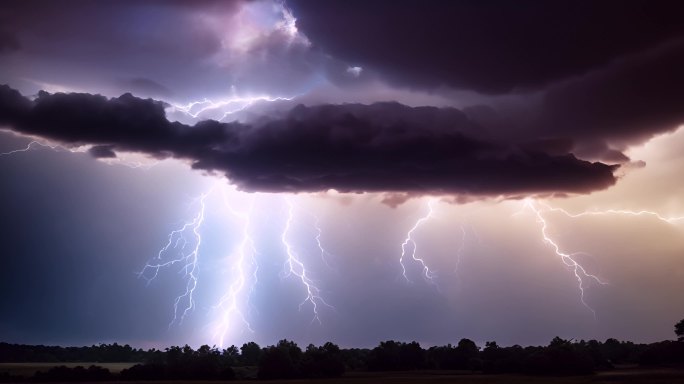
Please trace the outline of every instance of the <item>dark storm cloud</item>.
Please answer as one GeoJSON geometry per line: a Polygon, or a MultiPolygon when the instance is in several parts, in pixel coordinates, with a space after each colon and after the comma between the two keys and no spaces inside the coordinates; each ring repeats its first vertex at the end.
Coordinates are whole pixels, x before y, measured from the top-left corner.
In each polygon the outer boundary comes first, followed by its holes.
{"type": "Polygon", "coordinates": [[[109,145],[97,145],[92,147],[87,151],[90,155],[96,158],[115,158],[117,157],[113,146],[109,145]]]}
{"type": "Polygon", "coordinates": [[[587,74],[553,84],[533,97],[521,98],[521,102],[502,107],[480,106],[465,108],[464,112],[473,120],[488,127],[492,135],[508,140],[530,141],[532,147],[542,149],[541,144],[548,145],[548,153],[555,153],[554,147],[560,144],[564,146],[563,151],[570,151],[582,158],[613,162],[625,162],[630,160],[621,152],[631,145],[640,144],[656,135],[675,129],[684,122],[684,109],[682,103],[684,94],[684,38],[665,43],[645,51],[625,56],[587,74]]]}
{"type": "Polygon", "coordinates": [[[471,89],[482,93],[504,93],[516,89],[537,88],[571,76],[579,75],[606,64],[618,57],[643,50],[682,35],[684,28],[681,18],[684,7],[680,1],[617,0],[599,1],[562,0],[553,2],[532,0],[517,1],[495,0],[438,1],[427,4],[420,0],[401,0],[389,2],[382,0],[311,1],[288,0],[298,20],[298,26],[316,46],[337,58],[372,69],[396,85],[430,89],[442,86],[471,89]]]}
{"type": "Polygon", "coordinates": [[[530,193],[583,193],[607,187],[615,183],[614,167],[580,160],[567,153],[555,155],[486,139],[486,135],[478,134],[479,127],[458,110],[429,107],[411,108],[395,103],[378,103],[371,105],[325,105],[314,107],[297,106],[281,118],[264,120],[251,126],[236,122],[224,123],[208,120],[190,126],[166,120],[163,103],[126,94],[113,99],[87,94],[49,94],[42,91],[32,103],[6,85],[0,88],[0,122],[21,133],[43,137],[69,145],[104,145],[107,151],[135,151],[158,157],[174,157],[191,161],[193,168],[224,173],[230,180],[245,190],[283,192],[338,190],[348,192],[370,191],[444,194],[511,195],[530,193]]]}
{"type": "Polygon", "coordinates": [[[552,133],[556,135],[571,135],[576,138],[593,140],[598,139],[629,142],[633,143],[645,140],[658,133],[673,129],[684,122],[684,39],[674,41],[640,54],[623,58],[600,70],[592,72],[581,78],[550,87],[546,93],[540,109],[541,114],[539,131],[552,133]]]}

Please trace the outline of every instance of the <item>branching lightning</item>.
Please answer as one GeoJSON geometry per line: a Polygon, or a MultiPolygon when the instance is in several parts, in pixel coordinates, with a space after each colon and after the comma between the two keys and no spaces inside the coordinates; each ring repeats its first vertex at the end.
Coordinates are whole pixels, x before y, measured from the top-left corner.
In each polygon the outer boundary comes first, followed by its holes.
{"type": "MultiPolygon", "coordinates": [[[[250,298],[256,286],[259,267],[257,260],[258,253],[254,238],[253,208],[256,201],[254,195],[247,209],[237,209],[223,189],[222,191],[225,208],[236,220],[240,229],[235,233],[239,240],[225,259],[230,266],[230,277],[223,294],[213,308],[219,313],[213,329],[213,336],[219,346],[223,346],[230,331],[241,324],[250,332],[254,332],[246,310],[250,305],[250,298]]],[[[195,297],[199,281],[200,253],[203,242],[201,231],[208,211],[209,196],[219,188],[214,187],[209,191],[200,195],[194,203],[199,207],[194,215],[168,234],[168,240],[153,259],[144,266],[137,275],[149,284],[158,277],[161,269],[176,268],[183,278],[184,285],[182,293],[174,298],[173,317],[168,326],[181,325],[188,314],[196,308],[195,297]]],[[[671,225],[684,224],[684,216],[668,216],[655,211],[619,209],[572,211],[555,207],[544,202],[529,198],[523,201],[523,210],[529,210],[538,224],[542,241],[552,249],[555,254],[573,274],[579,291],[579,300],[596,318],[596,311],[586,302],[586,290],[593,282],[602,285],[608,284],[596,275],[588,272],[577,257],[584,252],[566,253],[551,233],[548,218],[554,213],[573,219],[585,217],[616,215],[632,217],[649,217],[671,225]]],[[[321,324],[321,308],[325,306],[335,310],[324,298],[319,287],[292,239],[296,208],[290,200],[286,200],[287,216],[280,237],[285,252],[284,274],[295,278],[305,291],[305,297],[299,304],[299,310],[310,305],[313,313],[312,321],[321,324]]],[[[417,250],[416,232],[434,217],[436,199],[428,199],[427,212],[416,220],[401,244],[401,255],[399,259],[403,278],[411,284],[407,263],[415,263],[420,266],[422,278],[436,286],[436,274],[417,250]]],[[[172,107],[191,117],[200,118],[212,111],[222,113],[221,120],[256,103],[290,100],[295,98],[260,96],[256,97],[237,97],[216,102],[206,99],[172,107]]],[[[38,147],[82,153],[88,150],[88,146],[70,148],[61,145],[32,140],[25,147],[0,153],[2,157],[34,150],[38,147]]],[[[315,242],[322,261],[331,268],[328,259],[332,254],[325,249],[322,239],[323,233],[318,217],[312,215],[315,220],[312,226],[315,230],[315,242]]],[[[454,273],[458,271],[466,244],[467,231],[463,224],[460,228],[461,241],[455,252],[455,262],[454,273]]],[[[123,163],[121,159],[101,159],[106,162],[115,161],[134,168],[142,166],[142,163],[123,163]]]]}
{"type": "Polygon", "coordinates": [[[194,101],[184,105],[173,104],[172,108],[196,119],[201,117],[210,111],[216,111],[223,114],[216,120],[221,121],[230,115],[242,111],[259,102],[292,101],[297,96],[289,97],[275,97],[263,95],[252,97],[234,97],[224,100],[214,101],[206,98],[200,101],[194,101]]]}
{"type": "Polygon", "coordinates": [[[30,142],[29,142],[25,148],[24,148],[13,150],[6,152],[0,153],[0,157],[1,156],[11,155],[16,153],[27,152],[32,149],[33,146],[37,145],[43,147],[49,148],[53,150],[57,150],[55,149],[60,148],[62,147],[58,145],[53,145],[45,144],[34,140],[30,142]]]}
{"type": "MultiPolygon", "coordinates": [[[[41,142],[36,140],[32,140],[25,147],[0,153],[0,156],[7,156],[19,153],[28,152],[32,150],[37,146],[42,148],[46,148],[55,151],[64,151],[72,153],[83,153],[87,151],[90,146],[68,147],[62,145],[49,143],[50,142],[41,142]]],[[[116,164],[125,166],[136,169],[149,169],[158,164],[159,164],[159,160],[151,161],[146,158],[146,162],[134,160],[132,161],[125,158],[127,156],[121,157],[118,156],[114,158],[100,158],[98,160],[108,165],[112,165],[116,164]]]]}
{"type": "MultiPolygon", "coordinates": [[[[245,195],[231,195],[224,187],[221,192],[225,209],[234,219],[240,229],[238,233],[239,240],[229,254],[224,259],[229,265],[230,274],[225,292],[213,308],[218,314],[212,324],[212,337],[219,346],[223,346],[229,333],[236,329],[236,324],[242,324],[247,331],[254,332],[247,315],[246,309],[250,307],[250,299],[257,282],[258,265],[257,258],[258,253],[253,234],[253,210],[258,196],[249,196],[249,204],[233,204],[231,197],[245,198],[245,195]]],[[[199,284],[199,257],[203,241],[201,233],[209,203],[208,197],[219,190],[219,185],[198,197],[199,209],[195,216],[170,233],[167,241],[154,259],[145,265],[138,275],[150,283],[158,277],[162,269],[178,266],[186,282],[184,292],[174,300],[174,316],[168,327],[182,324],[183,320],[195,307],[195,291],[199,284]]],[[[313,321],[321,323],[320,312],[321,306],[333,307],[325,301],[317,284],[312,280],[304,262],[294,248],[290,239],[295,212],[294,204],[287,200],[288,215],[280,239],[286,250],[285,274],[293,276],[305,287],[306,296],[299,306],[300,311],[307,302],[313,307],[313,321]]],[[[323,253],[327,253],[321,242],[322,231],[316,221],[317,236],[315,240],[319,250],[323,253]]]]}
{"type": "Polygon", "coordinates": [[[434,278],[435,276],[428,266],[424,259],[417,257],[417,244],[413,237],[415,231],[432,217],[434,212],[434,199],[430,199],[427,204],[428,208],[428,213],[424,216],[418,219],[413,226],[407,233],[406,237],[401,245],[401,255],[399,261],[402,268],[402,274],[405,280],[410,283],[412,282],[407,275],[406,265],[403,263],[409,252],[406,248],[410,246],[410,257],[421,265],[424,278],[431,283],[435,284],[434,278]]]}
{"type": "Polygon", "coordinates": [[[281,240],[286,251],[287,259],[285,265],[286,269],[285,276],[289,276],[293,275],[299,279],[306,290],[306,296],[299,306],[300,310],[305,303],[310,303],[312,307],[314,315],[312,322],[316,321],[320,324],[322,324],[319,314],[319,304],[324,305],[334,310],[334,307],[327,303],[321,295],[321,291],[315,283],[310,277],[305,265],[293,247],[288,237],[291,230],[292,223],[294,219],[294,206],[290,200],[287,200],[288,210],[288,215],[285,226],[281,235],[281,240]]]}
{"type": "Polygon", "coordinates": [[[587,272],[585,268],[574,258],[578,255],[583,253],[581,252],[573,253],[571,254],[563,252],[558,244],[548,235],[548,224],[541,211],[535,204],[535,201],[531,199],[524,199],[524,208],[530,209],[536,217],[537,222],[541,224],[541,234],[544,241],[552,247],[556,255],[561,259],[564,264],[572,269],[577,280],[580,293],[580,300],[584,306],[590,310],[596,318],[596,313],[594,309],[587,304],[585,300],[585,279],[590,279],[604,286],[606,283],[596,276],[587,272]]]}
{"type": "Polygon", "coordinates": [[[198,264],[199,252],[202,241],[200,229],[205,217],[206,206],[205,201],[208,194],[202,194],[199,199],[200,209],[196,216],[190,221],[184,223],[182,227],[171,232],[168,237],[168,242],[159,252],[156,258],[148,264],[139,272],[139,276],[149,283],[157,277],[160,269],[174,265],[179,264],[186,280],[185,292],[174,300],[174,316],[168,327],[170,327],[175,323],[181,323],[189,311],[193,309],[195,305],[193,295],[198,283],[198,264]],[[193,236],[190,242],[187,238],[188,232],[193,236]],[[167,259],[166,254],[175,253],[175,255],[167,259]],[[179,317],[179,305],[184,304],[179,317]],[[190,243],[190,250],[186,249],[190,243]]]}
{"type": "Polygon", "coordinates": [[[571,218],[576,218],[588,216],[624,215],[637,217],[642,216],[649,216],[670,224],[684,223],[684,216],[666,217],[655,211],[643,210],[636,211],[630,210],[615,210],[617,209],[600,210],[584,211],[577,213],[572,213],[564,209],[554,207],[544,204],[545,210],[553,212],[558,212],[571,218]]]}

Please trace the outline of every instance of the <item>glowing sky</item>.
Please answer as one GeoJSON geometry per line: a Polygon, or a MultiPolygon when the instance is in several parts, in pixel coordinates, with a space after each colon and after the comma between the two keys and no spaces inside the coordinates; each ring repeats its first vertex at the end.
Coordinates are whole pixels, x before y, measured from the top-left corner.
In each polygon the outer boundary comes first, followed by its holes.
{"type": "Polygon", "coordinates": [[[115,341],[144,347],[177,344],[239,344],[253,340],[265,346],[285,337],[302,344],[332,341],[343,346],[372,346],[383,340],[419,341],[425,345],[453,343],[464,337],[507,345],[545,343],[555,336],[580,339],[611,337],[642,342],[673,338],[672,325],[684,316],[684,135],[684,28],[677,3],[636,1],[520,1],[462,1],[430,3],[407,1],[43,1],[30,0],[0,3],[0,197],[3,255],[0,271],[0,341],[28,343],[84,344],[115,341]]]}

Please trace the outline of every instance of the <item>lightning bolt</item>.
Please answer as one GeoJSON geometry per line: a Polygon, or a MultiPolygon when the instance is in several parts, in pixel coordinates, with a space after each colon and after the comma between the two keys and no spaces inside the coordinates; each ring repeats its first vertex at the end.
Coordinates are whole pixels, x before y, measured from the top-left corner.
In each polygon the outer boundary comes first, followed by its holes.
{"type": "Polygon", "coordinates": [[[576,218],[588,216],[622,215],[638,217],[641,216],[648,216],[653,217],[663,222],[670,224],[676,224],[679,222],[684,222],[684,216],[666,217],[655,211],[643,210],[636,211],[630,210],[620,210],[612,209],[604,210],[584,211],[577,213],[573,213],[561,208],[552,207],[544,203],[545,210],[553,212],[558,212],[571,218],[576,218]]]}
{"type": "Polygon", "coordinates": [[[320,324],[322,324],[319,314],[318,308],[320,303],[334,310],[334,307],[327,303],[321,295],[320,289],[316,285],[314,281],[308,276],[308,272],[305,265],[301,260],[288,239],[288,236],[291,229],[294,218],[294,207],[291,201],[287,200],[288,210],[288,217],[283,231],[281,235],[281,241],[284,246],[286,252],[287,258],[285,265],[286,269],[285,277],[293,275],[300,280],[306,291],[306,296],[299,306],[300,312],[303,305],[310,303],[313,309],[314,316],[312,322],[316,321],[320,324]]]}
{"type": "Polygon", "coordinates": [[[316,235],[315,237],[316,243],[320,252],[321,258],[324,264],[330,269],[334,269],[328,261],[328,257],[334,257],[334,255],[326,250],[323,245],[321,239],[323,232],[320,226],[320,222],[318,218],[314,216],[315,220],[313,225],[316,231],[316,235]]]}
{"type": "Polygon", "coordinates": [[[181,112],[195,119],[209,111],[218,111],[223,114],[217,121],[221,121],[230,115],[242,111],[259,102],[292,101],[297,96],[287,97],[275,97],[263,95],[252,97],[233,97],[228,99],[216,101],[206,98],[200,101],[194,101],[184,105],[172,104],[172,108],[181,112]]]}
{"type": "Polygon", "coordinates": [[[417,257],[417,244],[413,237],[415,231],[433,216],[434,211],[433,207],[435,200],[430,198],[427,205],[428,207],[428,213],[424,216],[418,219],[413,226],[407,233],[406,237],[401,245],[401,255],[399,261],[402,268],[402,274],[407,282],[412,283],[412,281],[408,278],[406,268],[404,261],[408,254],[407,248],[410,244],[410,257],[422,266],[423,275],[426,280],[434,284],[436,284],[434,280],[434,273],[429,268],[424,259],[417,257]]]}
{"type": "Polygon", "coordinates": [[[548,234],[548,224],[541,212],[537,207],[532,199],[524,199],[524,208],[527,208],[532,211],[536,218],[536,221],[541,224],[541,234],[544,241],[546,243],[552,247],[556,255],[561,259],[564,264],[572,269],[578,284],[578,288],[580,292],[580,300],[582,304],[592,312],[596,319],[596,311],[585,302],[585,279],[590,279],[602,285],[608,284],[604,282],[596,276],[587,272],[585,268],[573,258],[582,252],[569,254],[562,251],[560,247],[548,234]]]}
{"type": "Polygon", "coordinates": [[[159,252],[153,262],[147,263],[138,275],[149,283],[157,277],[160,269],[180,263],[182,272],[187,280],[184,293],[176,298],[174,302],[174,316],[168,327],[170,328],[175,323],[181,324],[188,312],[193,309],[195,305],[193,295],[198,283],[198,266],[199,252],[202,240],[200,230],[205,217],[205,200],[209,193],[201,195],[199,199],[200,209],[196,216],[191,220],[185,223],[178,229],[174,230],[169,234],[167,243],[159,252]],[[166,255],[175,252],[176,256],[164,261],[166,255]],[[179,317],[179,307],[182,302],[186,303],[179,317]],[[192,238],[190,242],[187,238],[188,232],[192,238]],[[191,244],[189,251],[185,249],[191,244]]]}
{"type": "MultiPolygon", "coordinates": [[[[222,314],[214,336],[218,341],[219,346],[223,347],[225,338],[227,333],[232,327],[232,319],[237,317],[251,333],[255,333],[251,326],[240,306],[241,302],[240,297],[244,294],[247,289],[248,281],[252,281],[249,290],[250,294],[257,282],[258,265],[255,256],[257,253],[254,241],[251,234],[251,218],[254,205],[254,199],[250,200],[249,209],[245,212],[241,212],[234,209],[229,202],[225,189],[222,193],[225,205],[229,212],[240,220],[242,225],[242,239],[229,259],[235,259],[235,263],[233,269],[236,276],[229,286],[227,291],[221,299],[215,308],[222,309],[222,314]],[[248,268],[253,270],[249,277],[247,274],[248,268]]],[[[246,302],[249,302],[249,294],[247,294],[246,302]]]]}
{"type": "MultiPolygon", "coordinates": [[[[63,150],[72,153],[83,153],[87,151],[90,146],[81,146],[74,148],[65,147],[65,146],[57,144],[51,144],[47,142],[42,142],[35,140],[31,140],[26,146],[26,147],[0,153],[0,156],[7,156],[30,151],[37,146],[39,147],[46,148],[56,151],[63,150]]],[[[118,156],[115,158],[101,158],[96,159],[108,165],[114,165],[114,164],[126,166],[130,168],[148,170],[160,163],[158,160],[142,162],[143,161],[133,161],[118,156]]]]}
{"type": "Polygon", "coordinates": [[[83,152],[86,150],[82,148],[74,149],[67,148],[61,145],[44,143],[36,140],[33,140],[28,143],[26,147],[1,153],[0,152],[0,156],[4,156],[11,155],[18,153],[26,152],[30,151],[33,147],[38,146],[44,148],[48,148],[52,150],[56,150],[60,149],[74,153],[79,152],[83,152]]]}
{"type": "Polygon", "coordinates": [[[12,155],[12,154],[24,152],[31,150],[32,146],[37,145],[45,147],[49,147],[54,150],[55,148],[56,150],[56,146],[51,146],[44,144],[41,143],[37,141],[30,141],[27,146],[24,148],[13,150],[6,152],[0,153],[0,156],[12,155]]]}
{"type": "Polygon", "coordinates": [[[466,238],[466,231],[463,225],[460,226],[461,234],[461,241],[456,251],[456,261],[454,269],[454,274],[458,271],[461,261],[463,252],[465,248],[466,238]]]}

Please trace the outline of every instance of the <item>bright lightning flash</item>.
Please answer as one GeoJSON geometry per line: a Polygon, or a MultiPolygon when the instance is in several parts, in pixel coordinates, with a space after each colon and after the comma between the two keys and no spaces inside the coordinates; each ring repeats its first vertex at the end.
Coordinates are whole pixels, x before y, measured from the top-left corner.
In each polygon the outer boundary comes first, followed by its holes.
{"type": "MultiPolygon", "coordinates": [[[[241,212],[233,208],[224,189],[223,194],[224,204],[231,214],[240,220],[242,228],[242,238],[233,253],[228,259],[234,261],[233,271],[236,276],[229,285],[228,289],[215,308],[223,311],[213,337],[218,340],[218,345],[223,348],[227,332],[232,329],[232,319],[237,318],[250,332],[254,332],[249,322],[242,311],[241,299],[248,289],[250,294],[257,282],[258,265],[255,257],[257,253],[251,231],[251,218],[255,199],[251,198],[247,212],[241,212]],[[251,274],[247,274],[251,268],[251,274]],[[251,285],[249,289],[247,284],[251,285]]],[[[249,293],[244,300],[249,301],[249,293]]]]}
{"type": "MultiPolygon", "coordinates": [[[[180,325],[188,314],[195,308],[195,291],[199,282],[199,256],[202,244],[201,233],[209,203],[208,197],[219,190],[222,194],[224,207],[235,220],[239,228],[239,240],[232,251],[224,260],[230,267],[230,278],[224,293],[213,308],[219,316],[211,323],[213,340],[221,347],[225,344],[228,334],[236,329],[236,324],[242,324],[247,331],[254,332],[246,314],[246,308],[250,308],[250,298],[256,285],[258,268],[257,257],[258,253],[253,234],[253,210],[259,196],[246,194],[216,186],[196,200],[200,207],[195,216],[169,234],[167,243],[151,261],[139,272],[139,276],[149,283],[158,277],[161,270],[178,264],[186,282],[184,293],[177,297],[174,302],[174,316],[169,326],[180,325]],[[246,197],[250,198],[248,204],[237,204],[246,197]]],[[[325,301],[318,286],[310,277],[310,273],[302,259],[295,250],[290,239],[295,212],[295,206],[287,200],[288,216],[280,240],[284,246],[286,255],[285,272],[287,276],[295,276],[306,290],[306,297],[299,305],[300,311],[307,302],[313,307],[313,320],[321,323],[320,314],[320,306],[333,307],[325,301]]],[[[322,230],[316,221],[317,234],[315,241],[322,254],[327,253],[321,242],[322,230]]]]}
{"type": "Polygon", "coordinates": [[[310,303],[313,309],[314,316],[312,322],[316,321],[320,324],[322,324],[319,314],[319,304],[324,305],[334,310],[334,307],[327,303],[321,295],[321,291],[310,277],[305,265],[293,247],[288,237],[290,233],[291,228],[294,217],[294,206],[290,200],[287,201],[288,209],[288,217],[283,231],[281,235],[281,240],[285,248],[287,257],[285,265],[286,266],[285,277],[293,275],[299,279],[306,290],[306,296],[299,306],[300,310],[305,303],[310,303]]]}
{"type": "Polygon", "coordinates": [[[171,109],[179,111],[195,119],[202,118],[203,116],[212,112],[217,113],[217,121],[222,121],[228,116],[246,109],[260,102],[292,101],[295,97],[275,97],[263,95],[262,96],[246,97],[239,97],[237,96],[223,100],[215,101],[206,98],[200,101],[194,101],[184,105],[173,104],[171,109]]]}
{"type": "Polygon", "coordinates": [[[431,283],[436,284],[434,280],[435,275],[429,268],[424,259],[417,257],[417,244],[413,237],[415,231],[432,217],[434,212],[434,199],[430,199],[427,204],[428,208],[428,213],[424,216],[418,219],[413,226],[407,233],[406,237],[401,245],[401,256],[399,260],[402,270],[402,274],[406,281],[410,283],[412,282],[408,277],[406,267],[403,260],[410,254],[411,258],[422,266],[423,275],[425,279],[431,283]],[[410,252],[406,249],[410,247],[410,252]]]}

